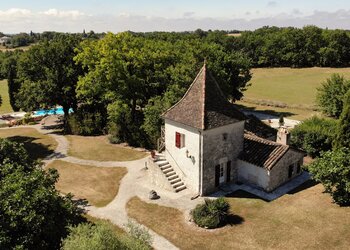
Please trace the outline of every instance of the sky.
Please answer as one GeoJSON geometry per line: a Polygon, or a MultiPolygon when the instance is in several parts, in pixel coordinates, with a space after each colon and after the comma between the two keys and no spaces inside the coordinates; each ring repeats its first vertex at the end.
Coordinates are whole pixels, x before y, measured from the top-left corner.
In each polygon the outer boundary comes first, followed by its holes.
{"type": "Polygon", "coordinates": [[[0,31],[8,34],[33,31],[38,32],[47,31],[78,32],[94,30],[96,32],[118,32],[127,30],[138,31],[190,31],[199,28],[205,30],[211,29],[230,30],[252,30],[266,25],[283,27],[287,26],[302,27],[306,25],[316,25],[320,27],[333,29],[337,28],[350,29],[350,0],[171,0],[46,0],[0,0],[0,31]]]}

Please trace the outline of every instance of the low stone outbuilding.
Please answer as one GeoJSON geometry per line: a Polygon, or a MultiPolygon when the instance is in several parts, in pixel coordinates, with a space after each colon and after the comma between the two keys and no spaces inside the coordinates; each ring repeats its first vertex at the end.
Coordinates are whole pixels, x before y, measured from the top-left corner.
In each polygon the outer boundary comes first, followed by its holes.
{"type": "Polygon", "coordinates": [[[272,141],[276,136],[276,131],[255,118],[246,116],[227,100],[221,91],[219,85],[204,65],[182,99],[162,115],[165,121],[165,149],[163,153],[166,157],[158,163],[161,170],[164,174],[164,180],[168,180],[177,192],[187,187],[200,195],[207,195],[216,191],[223,185],[239,182],[250,184],[267,191],[271,191],[283,183],[300,174],[300,168],[304,153],[289,146],[272,141]]]}

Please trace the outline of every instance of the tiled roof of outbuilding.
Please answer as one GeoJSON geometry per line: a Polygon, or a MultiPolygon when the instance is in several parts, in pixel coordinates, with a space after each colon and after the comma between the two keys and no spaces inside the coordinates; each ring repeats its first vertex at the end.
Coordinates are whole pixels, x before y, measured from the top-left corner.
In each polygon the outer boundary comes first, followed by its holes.
{"type": "Polygon", "coordinates": [[[245,133],[258,136],[259,137],[266,139],[273,138],[275,138],[277,134],[277,130],[268,125],[264,123],[255,116],[253,115],[248,115],[245,124],[245,133]]]}
{"type": "Polygon", "coordinates": [[[181,100],[163,114],[163,118],[166,118],[192,127],[204,130],[218,127],[242,121],[246,119],[245,115],[236,108],[234,104],[230,103],[223,95],[216,81],[207,69],[205,63],[204,65],[191,85],[181,100]]]}
{"type": "Polygon", "coordinates": [[[244,137],[244,147],[243,151],[239,157],[242,160],[250,163],[257,166],[265,168],[269,170],[273,168],[275,165],[283,156],[289,149],[290,147],[287,145],[280,144],[269,140],[258,137],[253,135],[245,134],[244,137]]]}

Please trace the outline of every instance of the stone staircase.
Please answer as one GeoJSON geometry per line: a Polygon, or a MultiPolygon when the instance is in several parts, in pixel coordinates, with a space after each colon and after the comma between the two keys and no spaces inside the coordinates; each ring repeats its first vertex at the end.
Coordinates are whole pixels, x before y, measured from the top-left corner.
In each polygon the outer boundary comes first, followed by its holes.
{"type": "Polygon", "coordinates": [[[159,157],[155,162],[161,170],[173,188],[175,192],[179,192],[185,189],[186,189],[186,187],[184,183],[172,167],[166,159],[162,157],[159,157]]]}

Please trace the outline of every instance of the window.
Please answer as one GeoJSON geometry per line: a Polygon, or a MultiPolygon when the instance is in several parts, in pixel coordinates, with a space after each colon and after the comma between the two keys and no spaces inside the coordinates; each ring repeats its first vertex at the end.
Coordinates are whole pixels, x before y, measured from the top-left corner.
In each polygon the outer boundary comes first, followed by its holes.
{"type": "Polygon", "coordinates": [[[291,178],[293,174],[294,165],[290,165],[289,167],[288,178],[291,178]]]}
{"type": "Polygon", "coordinates": [[[178,148],[183,148],[185,145],[185,135],[178,132],[176,132],[175,135],[175,146],[178,148]]]}

